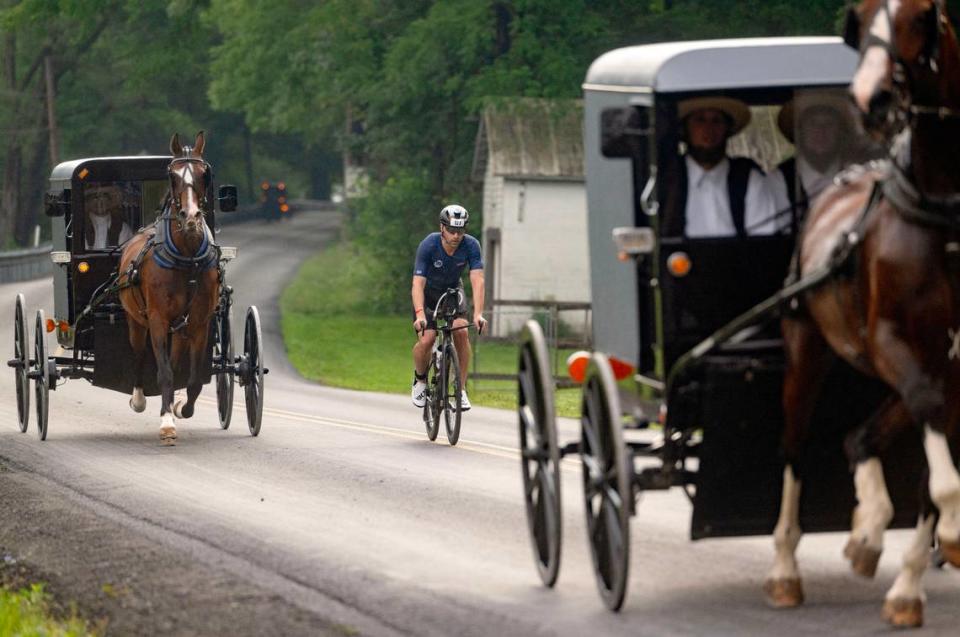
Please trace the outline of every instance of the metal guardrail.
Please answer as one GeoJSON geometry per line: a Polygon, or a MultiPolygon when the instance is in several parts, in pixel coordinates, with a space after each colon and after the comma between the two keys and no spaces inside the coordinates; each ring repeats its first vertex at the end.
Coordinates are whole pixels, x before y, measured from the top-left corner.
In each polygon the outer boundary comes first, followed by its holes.
{"type": "Polygon", "coordinates": [[[50,257],[50,253],[52,249],[52,244],[48,243],[36,247],[0,252],[0,283],[8,283],[29,280],[49,275],[52,271],[52,263],[50,257]]]}

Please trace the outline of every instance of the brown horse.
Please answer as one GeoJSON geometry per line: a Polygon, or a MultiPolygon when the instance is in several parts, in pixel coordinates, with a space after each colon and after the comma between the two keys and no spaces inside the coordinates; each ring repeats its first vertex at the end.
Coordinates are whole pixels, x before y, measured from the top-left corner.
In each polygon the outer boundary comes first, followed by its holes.
{"type": "Polygon", "coordinates": [[[181,145],[177,134],[171,139],[170,150],[173,157],[168,168],[170,188],[164,203],[163,212],[155,225],[135,236],[124,248],[120,263],[121,285],[120,299],[127,315],[130,342],[135,355],[134,391],[129,404],[135,411],[142,412],[146,405],[143,390],[143,377],[148,335],[155,356],[161,399],[161,442],[169,445],[176,444],[176,418],[188,418],[193,415],[194,404],[203,384],[202,372],[206,357],[209,325],[219,300],[219,283],[216,250],[203,216],[210,206],[207,189],[211,177],[209,165],[202,157],[205,142],[202,130],[197,135],[193,147],[181,145]],[[173,405],[175,369],[181,369],[185,353],[189,367],[186,400],[173,405]]]}
{"type": "Polygon", "coordinates": [[[855,467],[854,482],[857,500],[850,539],[844,552],[856,572],[872,577],[879,559],[883,533],[894,514],[877,454],[903,428],[914,428],[922,439],[928,467],[927,490],[914,540],[903,558],[903,569],[886,595],[883,617],[897,626],[921,626],[925,597],[920,578],[928,565],[934,527],[946,559],[960,566],[960,481],[950,443],[956,451],[960,401],[960,214],[960,177],[953,154],[960,145],[960,48],[946,13],[945,0],[864,0],[848,16],[847,41],[862,53],[850,90],[868,131],[891,144],[891,162],[855,174],[825,193],[810,212],[799,244],[801,273],[842,264],[847,267],[802,298],[803,313],[783,320],[787,365],[784,388],[786,465],[780,514],[774,533],[776,558],[764,588],[774,606],[796,606],[804,600],[795,554],[801,534],[798,509],[803,470],[800,457],[825,370],[837,356],[889,385],[895,393],[858,431],[847,448],[855,467]]]}

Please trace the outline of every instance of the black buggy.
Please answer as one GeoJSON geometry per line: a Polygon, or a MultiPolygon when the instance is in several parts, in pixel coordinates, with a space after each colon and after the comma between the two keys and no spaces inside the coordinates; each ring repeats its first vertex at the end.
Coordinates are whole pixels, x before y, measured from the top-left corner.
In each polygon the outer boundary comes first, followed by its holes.
{"type": "MultiPolygon", "coordinates": [[[[680,158],[678,102],[691,97],[729,95],[749,104],[752,124],[729,142],[728,154],[749,156],[769,170],[794,150],[774,126],[782,105],[806,95],[843,92],[850,82],[858,57],[837,38],[781,38],[656,44],[615,50],[596,59],[585,78],[585,143],[594,345],[583,380],[581,438],[569,443],[558,440],[554,409],[554,382],[541,327],[531,320],[524,329],[519,359],[518,392],[521,463],[529,533],[540,578],[551,587],[558,577],[561,540],[560,459],[579,452],[588,536],[598,588],[607,608],[620,609],[628,582],[630,544],[629,521],[642,491],[680,487],[692,503],[691,539],[770,534],[777,520],[784,465],[779,451],[783,422],[781,399],[784,359],[777,315],[791,309],[799,291],[815,282],[804,280],[786,286],[796,233],[694,240],[668,234],[659,203],[668,198],[680,158]]],[[[886,389],[839,364],[830,373],[814,422],[809,454],[820,470],[805,483],[800,507],[803,532],[848,530],[854,501],[852,481],[842,450],[842,425],[862,422],[886,396],[886,389]]],[[[914,527],[918,508],[915,483],[888,474],[888,485],[895,507],[894,528],[914,527]]],[[[923,462],[918,443],[899,443],[898,462],[923,462]]]]}
{"type": "MultiPolygon", "coordinates": [[[[48,394],[61,379],[84,378],[96,386],[129,394],[133,391],[133,354],[128,335],[127,320],[117,295],[118,268],[123,244],[138,229],[154,222],[169,186],[168,169],[171,156],[138,156],[82,159],[62,163],[53,170],[45,200],[45,213],[52,218],[54,313],[49,319],[41,308],[35,318],[33,348],[29,347],[23,295],[19,294],[15,302],[14,357],[7,364],[15,370],[19,429],[25,433],[29,423],[30,380],[35,381],[33,390],[39,439],[45,440],[48,429],[48,394]],[[52,355],[47,351],[46,332],[56,332],[58,348],[52,355]]],[[[209,348],[204,367],[205,383],[215,377],[219,424],[225,430],[231,423],[235,379],[244,390],[249,432],[256,437],[261,429],[264,373],[261,324],[257,307],[248,307],[245,317],[242,353],[235,354],[231,333],[232,289],[225,281],[225,264],[236,256],[236,248],[217,246],[221,287],[218,305],[210,324],[209,348]]],[[[148,347],[143,391],[146,396],[159,395],[155,358],[148,347]]],[[[221,185],[217,198],[221,212],[235,211],[238,201],[236,187],[221,185]]],[[[173,368],[175,389],[185,388],[189,374],[188,364],[173,368]]],[[[213,209],[205,216],[208,227],[216,228],[213,209]]],[[[207,196],[212,199],[213,185],[209,182],[207,196]]]]}

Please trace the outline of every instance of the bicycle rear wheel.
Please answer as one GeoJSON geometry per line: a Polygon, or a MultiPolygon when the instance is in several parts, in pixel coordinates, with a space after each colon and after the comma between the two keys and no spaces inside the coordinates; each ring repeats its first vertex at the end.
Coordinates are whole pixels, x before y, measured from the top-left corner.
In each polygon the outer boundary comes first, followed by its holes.
{"type": "Polygon", "coordinates": [[[451,446],[456,445],[460,436],[462,389],[460,369],[457,351],[452,342],[448,342],[446,346],[446,355],[444,359],[443,390],[443,406],[445,426],[448,440],[451,446]]]}
{"type": "Polygon", "coordinates": [[[439,427],[439,404],[440,374],[435,362],[431,361],[427,373],[427,391],[426,400],[423,409],[423,419],[427,436],[430,441],[434,441],[438,435],[439,427]]]}

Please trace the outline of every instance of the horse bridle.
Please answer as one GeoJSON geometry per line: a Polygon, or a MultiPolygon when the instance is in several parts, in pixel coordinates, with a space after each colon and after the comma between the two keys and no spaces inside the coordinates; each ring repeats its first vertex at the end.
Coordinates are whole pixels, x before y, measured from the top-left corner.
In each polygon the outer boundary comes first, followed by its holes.
{"type": "MultiPolygon", "coordinates": [[[[882,9],[885,13],[888,22],[889,42],[869,31],[865,38],[861,39],[859,16],[854,6],[848,7],[843,33],[844,43],[859,52],[860,64],[870,47],[879,47],[885,51],[893,63],[892,90],[897,107],[888,113],[887,123],[893,126],[911,124],[916,117],[933,116],[939,119],[960,118],[960,109],[914,103],[911,97],[916,81],[896,47],[893,15],[889,6],[889,0],[883,0],[882,9]]],[[[942,0],[933,0],[931,20],[922,50],[916,62],[922,66],[927,66],[934,75],[939,75],[940,71],[937,61],[939,57],[941,40],[948,23],[947,14],[942,0]]]]}
{"type": "MultiPolygon", "coordinates": [[[[179,230],[183,230],[186,217],[186,213],[183,208],[179,197],[174,196],[175,188],[175,177],[180,177],[177,173],[178,164],[186,164],[190,167],[196,165],[201,166],[203,170],[203,177],[200,184],[195,179],[189,184],[184,181],[184,185],[192,189],[197,196],[201,214],[206,215],[209,211],[209,199],[207,191],[211,180],[211,165],[203,159],[188,156],[173,158],[168,165],[167,171],[170,184],[169,199],[171,208],[175,215],[179,230]]],[[[185,146],[184,154],[189,154],[191,148],[185,146]]]]}

